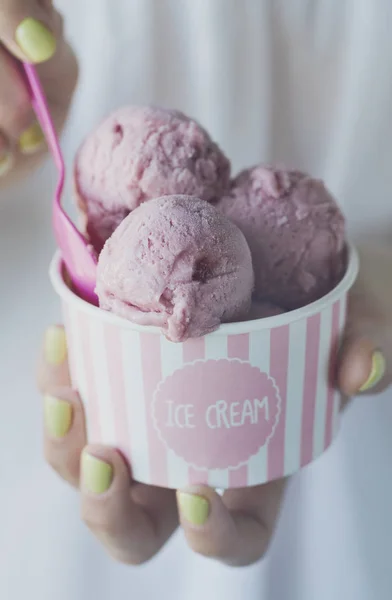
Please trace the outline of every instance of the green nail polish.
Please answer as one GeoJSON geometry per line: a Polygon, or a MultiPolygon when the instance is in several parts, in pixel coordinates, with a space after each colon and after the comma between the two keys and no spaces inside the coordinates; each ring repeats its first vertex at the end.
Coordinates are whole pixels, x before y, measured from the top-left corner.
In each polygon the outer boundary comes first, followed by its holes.
{"type": "Polygon", "coordinates": [[[12,154],[8,151],[6,152],[0,156],[0,177],[2,177],[9,173],[9,172],[12,168],[14,163],[14,159],[12,154]]]}
{"type": "Polygon", "coordinates": [[[44,350],[46,362],[52,366],[58,367],[65,362],[67,355],[67,346],[65,333],[63,328],[56,326],[51,326],[46,332],[44,350]]]}
{"type": "Polygon", "coordinates": [[[366,382],[362,386],[359,391],[364,392],[369,390],[376,386],[381,381],[384,376],[386,369],[386,364],[385,359],[383,355],[380,351],[375,351],[372,358],[372,365],[371,372],[366,382]]]}
{"type": "Polygon", "coordinates": [[[178,492],[178,501],[181,512],[185,519],[193,525],[200,526],[204,525],[208,518],[210,509],[208,500],[200,496],[195,495],[183,492],[178,492]]]}
{"type": "Polygon", "coordinates": [[[23,52],[28,60],[34,63],[38,63],[43,62],[49,59],[54,55],[56,48],[56,40],[53,34],[47,29],[43,23],[32,18],[26,18],[18,26],[15,33],[15,39],[22,52],[23,52]]]}
{"type": "Polygon", "coordinates": [[[55,438],[63,438],[68,432],[72,423],[72,407],[69,402],[61,400],[47,394],[44,398],[44,411],[45,425],[49,435],[55,438]]]}
{"type": "Polygon", "coordinates": [[[95,494],[101,494],[107,491],[111,485],[113,474],[113,469],[111,465],[87,453],[82,453],[82,464],[81,466],[83,487],[89,492],[95,494]]]}
{"type": "Polygon", "coordinates": [[[39,124],[35,122],[20,135],[18,142],[19,150],[24,154],[32,154],[43,148],[45,144],[45,138],[41,128],[39,124]]]}

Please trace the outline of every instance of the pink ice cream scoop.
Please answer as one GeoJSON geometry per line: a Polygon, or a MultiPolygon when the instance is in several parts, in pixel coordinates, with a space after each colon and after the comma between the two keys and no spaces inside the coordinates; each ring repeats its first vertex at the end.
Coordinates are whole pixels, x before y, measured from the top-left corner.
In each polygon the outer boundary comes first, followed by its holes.
{"type": "Polygon", "coordinates": [[[218,328],[220,323],[238,320],[249,312],[254,280],[250,250],[241,231],[210,204],[195,197],[185,196],[165,196],[143,204],[127,216],[107,241],[100,255],[98,264],[97,291],[101,308],[112,312],[137,324],[159,326],[169,340],[179,342],[204,335],[218,328]]]}
{"type": "Polygon", "coordinates": [[[230,163],[205,130],[193,120],[179,112],[157,108],[128,106],[115,111],[86,139],[77,154],[75,162],[75,186],[78,205],[82,212],[84,228],[96,250],[100,251],[104,243],[123,219],[133,210],[147,200],[165,195],[180,194],[193,195],[209,202],[214,202],[229,188],[230,163]]]}
{"type": "Polygon", "coordinates": [[[267,300],[286,309],[294,309],[312,302],[326,294],[339,282],[346,268],[345,223],[343,215],[336,202],[322,182],[300,172],[259,166],[242,172],[232,183],[231,192],[220,200],[219,207],[223,214],[232,220],[244,233],[252,253],[255,277],[255,295],[258,300],[267,300]]]}

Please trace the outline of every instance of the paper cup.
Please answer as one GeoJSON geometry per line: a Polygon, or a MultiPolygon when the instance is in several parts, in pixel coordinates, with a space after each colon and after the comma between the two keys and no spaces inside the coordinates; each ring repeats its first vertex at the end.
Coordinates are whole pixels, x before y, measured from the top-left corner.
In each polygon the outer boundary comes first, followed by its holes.
{"type": "Polygon", "coordinates": [[[348,270],[343,280],[331,293],[313,304],[289,313],[269,318],[223,325],[215,333],[183,343],[171,343],[156,328],[138,326],[88,304],[75,295],[65,283],[60,255],[54,257],[50,271],[52,283],[62,302],[68,343],[72,384],[79,392],[85,409],[89,442],[117,447],[130,463],[135,480],[148,484],[179,489],[189,484],[204,483],[216,488],[232,488],[256,485],[291,474],[321,455],[330,445],[337,432],[339,417],[339,394],[334,385],[335,361],[346,318],[346,298],[358,272],[358,259],[354,248],[350,246],[348,270]]]}

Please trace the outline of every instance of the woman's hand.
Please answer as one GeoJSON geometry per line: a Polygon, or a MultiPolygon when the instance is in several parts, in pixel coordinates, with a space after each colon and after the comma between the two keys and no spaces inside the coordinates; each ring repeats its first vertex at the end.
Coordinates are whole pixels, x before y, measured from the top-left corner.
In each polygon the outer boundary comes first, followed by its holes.
{"type": "Polygon", "coordinates": [[[83,519],[90,529],[103,544],[110,555],[122,562],[130,564],[139,564],[153,557],[165,543],[178,526],[178,505],[181,522],[190,547],[197,552],[233,565],[244,565],[256,561],[266,550],[274,528],[285,482],[280,481],[240,491],[233,490],[225,493],[223,499],[212,490],[200,485],[177,493],[132,482],[132,476],[121,455],[113,449],[101,446],[87,446],[83,409],[77,394],[72,391],[69,376],[65,335],[62,327],[52,327],[47,331],[39,369],[39,386],[44,398],[45,432],[44,443],[46,460],[63,479],[80,489],[83,519]]]}
{"type": "Polygon", "coordinates": [[[32,167],[45,148],[43,134],[34,116],[24,76],[21,69],[20,60],[38,64],[37,68],[47,96],[54,121],[59,131],[63,126],[77,80],[78,69],[75,57],[70,47],[64,39],[62,18],[54,8],[51,0],[0,0],[0,188],[32,167]]]}
{"type": "MultiPolygon", "coordinates": [[[[247,565],[263,557],[273,533],[285,485],[282,480],[251,488],[227,491],[222,498],[209,488],[197,486],[175,493],[171,491],[135,483],[122,457],[113,449],[100,446],[86,446],[85,424],[82,406],[76,393],[71,390],[67,360],[66,340],[62,327],[52,327],[47,332],[39,372],[39,383],[45,402],[45,458],[62,478],[80,489],[83,519],[112,556],[125,563],[140,564],[155,555],[177,527],[179,518],[189,545],[194,551],[232,565],[247,565]]],[[[342,391],[347,398],[360,392],[381,391],[391,381],[384,365],[392,363],[392,287],[390,275],[392,260],[390,251],[371,250],[362,257],[363,274],[351,296],[347,332],[337,376],[342,391]]]]}
{"type": "Polygon", "coordinates": [[[381,245],[367,244],[359,248],[361,268],[359,277],[350,295],[348,309],[348,322],[342,351],[338,377],[339,386],[345,397],[344,405],[348,399],[359,392],[372,394],[384,391],[392,382],[392,280],[391,276],[392,268],[392,249],[390,245],[381,245]]]}

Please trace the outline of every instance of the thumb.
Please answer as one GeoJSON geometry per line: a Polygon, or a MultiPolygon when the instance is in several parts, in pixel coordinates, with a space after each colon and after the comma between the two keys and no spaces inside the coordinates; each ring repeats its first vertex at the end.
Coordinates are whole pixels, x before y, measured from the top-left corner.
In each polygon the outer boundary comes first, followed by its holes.
{"type": "Polygon", "coordinates": [[[339,388],[345,396],[350,397],[357,395],[358,393],[375,392],[383,391],[390,382],[386,372],[386,362],[384,352],[374,342],[367,338],[359,337],[349,337],[343,344],[339,369],[338,378],[339,388]]]}
{"type": "Polygon", "coordinates": [[[368,289],[359,282],[350,294],[348,306],[348,320],[340,356],[338,375],[339,388],[346,397],[351,397],[360,393],[373,393],[383,391],[391,382],[391,374],[387,368],[391,361],[391,341],[389,320],[385,311],[378,299],[369,293],[368,289]]]}
{"type": "Polygon", "coordinates": [[[0,41],[17,59],[28,62],[39,63],[49,60],[56,52],[57,41],[62,34],[62,22],[61,18],[54,8],[51,0],[2,0],[0,4],[0,41]]]}
{"type": "Polygon", "coordinates": [[[71,383],[68,362],[67,344],[64,327],[57,325],[48,328],[45,334],[43,345],[39,360],[37,379],[38,386],[41,393],[44,394],[55,388],[71,388],[71,383]]]}

